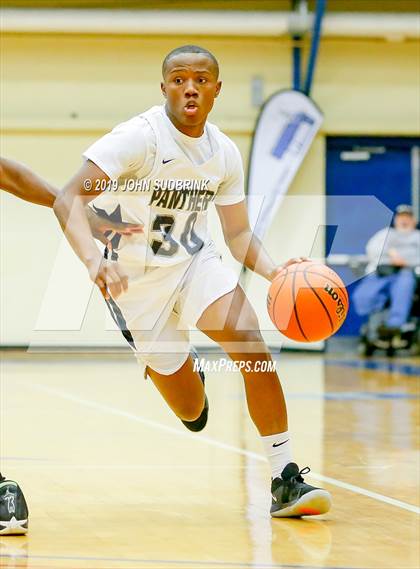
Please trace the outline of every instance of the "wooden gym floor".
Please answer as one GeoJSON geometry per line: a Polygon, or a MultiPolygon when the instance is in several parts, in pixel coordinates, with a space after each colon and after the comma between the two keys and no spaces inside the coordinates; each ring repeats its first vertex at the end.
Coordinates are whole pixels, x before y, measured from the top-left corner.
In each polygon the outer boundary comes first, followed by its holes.
{"type": "Polygon", "coordinates": [[[341,568],[368,569],[417,569],[419,565],[419,456],[417,452],[419,417],[418,390],[419,362],[375,360],[366,366],[362,360],[301,354],[277,355],[278,367],[287,396],[295,457],[301,467],[309,465],[313,471],[307,480],[326,487],[333,495],[333,509],[325,516],[300,520],[270,520],[269,472],[257,434],[248,416],[239,373],[207,373],[207,390],[210,402],[210,421],[203,434],[192,434],[171,414],[150,382],[142,380],[132,354],[41,354],[3,352],[1,374],[1,468],[7,476],[20,482],[30,505],[30,533],[25,537],[0,537],[0,564],[1,568],[144,569],[341,568]]]}

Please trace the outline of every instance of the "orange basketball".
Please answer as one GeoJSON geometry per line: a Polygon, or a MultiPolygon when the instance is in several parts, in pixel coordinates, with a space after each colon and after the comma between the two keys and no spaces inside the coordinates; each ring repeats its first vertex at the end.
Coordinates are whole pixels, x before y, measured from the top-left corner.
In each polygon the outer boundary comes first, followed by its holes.
{"type": "Polygon", "coordinates": [[[275,277],[270,286],[267,299],[267,306],[270,317],[276,327],[286,336],[291,339],[302,342],[311,342],[323,340],[334,334],[342,325],[347,315],[349,303],[347,291],[340,277],[330,268],[323,264],[310,261],[306,261],[288,266],[275,277]]]}

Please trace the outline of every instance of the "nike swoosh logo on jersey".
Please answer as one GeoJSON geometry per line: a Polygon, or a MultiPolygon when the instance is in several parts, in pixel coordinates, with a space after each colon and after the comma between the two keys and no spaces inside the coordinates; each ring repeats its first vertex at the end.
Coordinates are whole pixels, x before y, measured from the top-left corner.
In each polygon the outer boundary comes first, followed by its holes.
{"type": "Polygon", "coordinates": [[[176,159],[174,158],[175,159],[162,160],[162,164],[166,164],[176,159]]]}
{"type": "Polygon", "coordinates": [[[275,443],[271,446],[275,447],[278,447],[284,444],[290,440],[288,438],[286,441],[279,443],[275,443]]]}

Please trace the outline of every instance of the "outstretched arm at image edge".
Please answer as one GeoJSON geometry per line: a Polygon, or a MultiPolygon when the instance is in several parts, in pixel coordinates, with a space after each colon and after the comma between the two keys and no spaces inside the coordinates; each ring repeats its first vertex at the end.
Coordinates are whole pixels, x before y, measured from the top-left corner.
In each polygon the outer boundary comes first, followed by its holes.
{"type": "Polygon", "coordinates": [[[3,190],[14,195],[19,198],[32,203],[41,205],[52,208],[57,194],[58,190],[28,168],[22,164],[12,160],[0,157],[0,185],[3,190]]]}

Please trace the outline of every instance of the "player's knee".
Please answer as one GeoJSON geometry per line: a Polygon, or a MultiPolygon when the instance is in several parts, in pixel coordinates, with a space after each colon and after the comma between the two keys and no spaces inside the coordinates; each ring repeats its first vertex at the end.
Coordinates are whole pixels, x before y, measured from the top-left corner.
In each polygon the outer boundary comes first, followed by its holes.
{"type": "Polygon", "coordinates": [[[185,421],[193,421],[199,418],[203,411],[204,405],[204,400],[185,400],[177,404],[176,413],[179,418],[185,421]]]}
{"type": "Polygon", "coordinates": [[[223,339],[225,343],[237,342],[249,345],[250,344],[259,344],[264,343],[260,330],[246,329],[241,329],[233,328],[225,330],[224,338],[223,339]]]}
{"type": "Polygon", "coordinates": [[[232,337],[233,336],[239,340],[246,341],[258,341],[261,339],[261,335],[257,316],[255,312],[252,308],[246,310],[242,310],[238,318],[228,319],[227,325],[225,328],[226,332],[232,337]]]}
{"type": "Polygon", "coordinates": [[[234,342],[247,344],[250,343],[261,343],[263,341],[259,327],[259,323],[254,311],[251,310],[247,311],[243,311],[239,316],[232,314],[230,316],[225,323],[223,329],[214,331],[208,335],[229,353],[233,349],[229,348],[234,342]]]}

